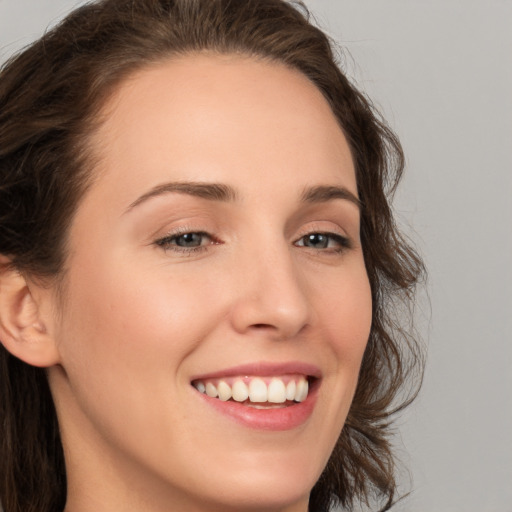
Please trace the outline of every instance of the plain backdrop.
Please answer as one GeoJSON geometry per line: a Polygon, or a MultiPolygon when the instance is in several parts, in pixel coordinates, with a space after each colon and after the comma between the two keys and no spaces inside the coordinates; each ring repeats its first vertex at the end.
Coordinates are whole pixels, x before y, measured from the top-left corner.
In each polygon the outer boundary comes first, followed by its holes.
{"type": "MultiPolygon", "coordinates": [[[[417,402],[400,418],[399,453],[410,470],[413,492],[395,508],[403,512],[512,512],[512,122],[512,0],[308,0],[308,4],[320,25],[344,47],[347,71],[374,100],[402,140],[407,157],[407,173],[395,202],[398,218],[416,241],[429,269],[429,301],[420,302],[418,326],[429,347],[428,363],[423,390],[417,402]]],[[[72,0],[0,0],[0,56],[2,60],[37,36],[79,2],[72,0]]],[[[407,474],[403,475],[403,490],[411,487],[407,474]]]]}

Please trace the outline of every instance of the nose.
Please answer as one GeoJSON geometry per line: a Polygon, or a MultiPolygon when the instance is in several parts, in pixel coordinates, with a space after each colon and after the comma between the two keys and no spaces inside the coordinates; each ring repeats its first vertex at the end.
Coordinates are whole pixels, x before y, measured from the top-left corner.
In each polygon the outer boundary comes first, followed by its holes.
{"type": "Polygon", "coordinates": [[[234,273],[236,277],[233,285],[235,290],[230,314],[233,327],[236,331],[242,334],[264,333],[273,339],[280,340],[286,340],[298,335],[308,324],[311,319],[311,305],[308,297],[306,281],[292,255],[289,247],[284,244],[282,248],[259,251],[244,259],[245,264],[238,260],[236,267],[240,270],[234,273]]]}

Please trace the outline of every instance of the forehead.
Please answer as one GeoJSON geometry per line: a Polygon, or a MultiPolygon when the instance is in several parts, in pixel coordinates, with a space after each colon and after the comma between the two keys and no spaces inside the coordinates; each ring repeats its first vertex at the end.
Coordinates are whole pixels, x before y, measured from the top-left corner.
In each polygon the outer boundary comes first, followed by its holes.
{"type": "Polygon", "coordinates": [[[93,137],[93,147],[98,153],[101,173],[105,173],[120,186],[132,171],[131,179],[139,183],[140,187],[148,187],[148,175],[152,173],[179,179],[205,181],[206,170],[212,175],[212,181],[226,181],[248,185],[247,177],[289,179],[290,167],[298,180],[307,181],[316,176],[323,180],[338,182],[342,175],[344,184],[356,192],[354,172],[349,148],[336,119],[323,95],[304,75],[281,64],[242,56],[201,54],[184,56],[157,63],[135,73],[121,84],[104,108],[105,120],[93,137]]]}

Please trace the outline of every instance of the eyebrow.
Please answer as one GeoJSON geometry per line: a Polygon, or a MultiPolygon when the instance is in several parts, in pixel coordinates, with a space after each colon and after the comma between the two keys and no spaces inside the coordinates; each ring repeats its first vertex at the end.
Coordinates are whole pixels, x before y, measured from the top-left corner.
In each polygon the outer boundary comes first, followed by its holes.
{"type": "Polygon", "coordinates": [[[344,187],[334,186],[316,186],[305,188],[302,194],[301,199],[303,202],[316,203],[326,202],[337,199],[341,199],[346,200],[356,205],[358,209],[362,209],[362,203],[356,195],[344,187]]]}
{"type": "MultiPolygon", "coordinates": [[[[139,197],[128,206],[127,212],[149,199],[169,193],[179,193],[214,201],[232,202],[236,200],[238,195],[235,189],[229,185],[218,183],[190,182],[168,182],[154,187],[139,197]]],[[[344,187],[325,185],[306,187],[301,194],[301,202],[312,203],[320,203],[338,199],[346,200],[354,204],[361,210],[362,204],[355,194],[344,187]]]]}
{"type": "Polygon", "coordinates": [[[151,198],[165,194],[174,192],[193,196],[209,200],[230,202],[236,200],[237,194],[235,190],[228,185],[215,183],[189,182],[169,182],[154,187],[150,190],[142,195],[129,205],[127,212],[151,198]]]}

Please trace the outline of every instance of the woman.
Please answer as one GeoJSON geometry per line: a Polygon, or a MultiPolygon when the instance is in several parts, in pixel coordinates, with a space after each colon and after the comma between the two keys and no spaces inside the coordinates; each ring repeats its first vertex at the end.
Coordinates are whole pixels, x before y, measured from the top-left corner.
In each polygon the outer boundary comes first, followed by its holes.
{"type": "Polygon", "coordinates": [[[5,511],[179,510],[196,511],[324,511],[337,502],[348,509],[375,496],[383,511],[394,502],[395,484],[389,433],[390,416],[408,402],[414,391],[399,404],[395,399],[418,360],[417,345],[400,327],[390,308],[402,299],[406,304],[422,271],[422,263],[397,233],[386,196],[397,186],[403,164],[399,142],[335,65],[327,37],[308,22],[306,13],[280,0],[103,0],[84,6],[5,66],[0,77],[0,255],[1,416],[1,498],[5,511]]]}

